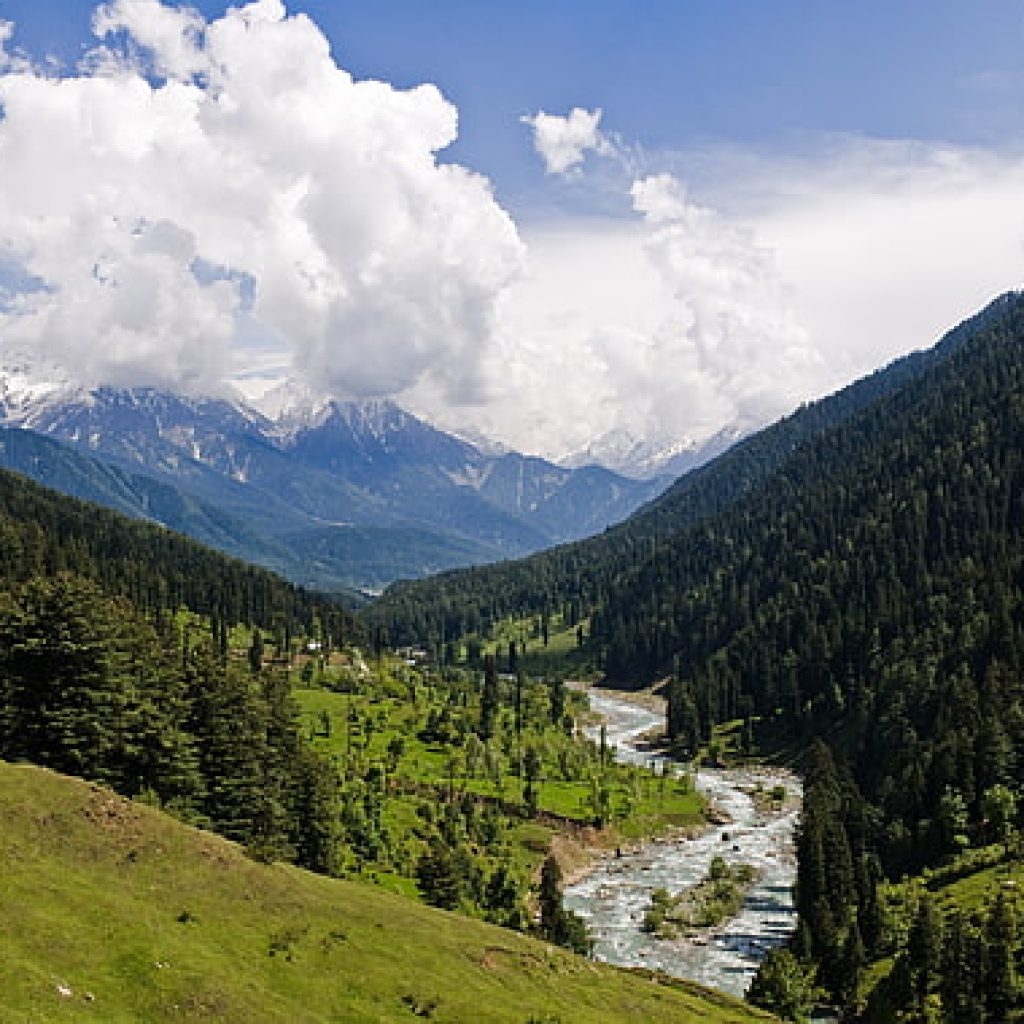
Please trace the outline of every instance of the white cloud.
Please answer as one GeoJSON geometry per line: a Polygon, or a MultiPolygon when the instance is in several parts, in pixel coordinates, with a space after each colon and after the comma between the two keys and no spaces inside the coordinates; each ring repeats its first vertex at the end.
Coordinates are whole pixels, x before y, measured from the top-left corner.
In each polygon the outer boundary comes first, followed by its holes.
{"type": "MultiPolygon", "coordinates": [[[[714,210],[688,202],[681,184],[668,174],[639,179],[631,188],[634,206],[651,228],[645,247],[677,304],[673,321],[660,329],[687,358],[679,378],[702,406],[722,410],[724,420],[748,427],[787,412],[821,377],[821,357],[793,313],[786,288],[776,269],[774,253],[759,243],[753,232],[724,218],[714,210]]],[[[699,433],[707,433],[707,422],[697,427],[699,433]]]]}
{"type": "Polygon", "coordinates": [[[649,223],[658,224],[675,221],[684,221],[690,216],[699,215],[697,208],[689,209],[686,202],[685,185],[671,174],[663,172],[634,180],[630,192],[634,210],[642,214],[649,223]]]}
{"type": "MultiPolygon", "coordinates": [[[[823,385],[823,359],[791,312],[788,292],[775,270],[772,253],[758,244],[752,232],[713,211],[687,201],[682,184],[668,174],[639,179],[631,188],[638,219],[577,221],[525,231],[530,257],[528,275],[509,291],[502,306],[502,346],[490,371],[505,384],[478,414],[477,426],[522,448],[560,456],[615,428],[649,440],[703,439],[727,424],[758,425],[786,412],[823,385]]],[[[419,392],[412,400],[453,427],[461,425],[458,417],[419,392]]]]}
{"type": "MultiPolygon", "coordinates": [[[[143,66],[150,61],[155,71],[162,76],[186,82],[211,70],[210,59],[203,47],[204,18],[192,9],[166,7],[158,0],[114,0],[97,8],[92,21],[94,34],[101,39],[117,32],[125,33],[133,48],[139,52],[137,64],[143,66]]],[[[107,51],[107,55],[116,60],[116,55],[107,51]]],[[[278,13],[278,21],[283,14],[282,7],[278,13]]],[[[94,59],[105,55],[97,53],[94,59]]]]}
{"type": "Polygon", "coordinates": [[[401,91],[381,82],[357,81],[336,65],[321,31],[304,15],[289,17],[276,0],[251,3],[207,24],[197,14],[149,0],[117,0],[96,10],[95,29],[108,39],[76,77],[50,78],[21,66],[0,76],[0,235],[3,258],[46,286],[23,295],[0,318],[0,347],[35,350],[88,382],[149,383],[193,389],[215,387],[252,334],[282,339],[292,350],[294,370],[323,390],[344,396],[393,394],[426,378],[451,402],[473,397],[493,333],[495,303],[520,272],[523,250],[513,222],[495,201],[488,181],[462,167],[438,164],[436,155],[457,137],[457,112],[432,85],[401,91]]]}
{"type": "Polygon", "coordinates": [[[520,234],[483,177],[436,158],[457,137],[457,110],[430,84],[402,91],[382,82],[356,81],[333,61],[326,38],[306,16],[288,17],[278,0],[250,3],[211,22],[154,0],[114,0],[96,11],[95,28],[106,37],[76,76],[60,78],[7,49],[12,29],[0,24],[0,352],[28,349],[84,380],[208,390],[230,377],[265,383],[287,371],[338,397],[393,395],[441,424],[473,427],[524,449],[558,456],[616,428],[653,440],[706,436],[734,421],[756,426],[933,338],[1000,291],[1020,285],[1024,260],[1024,159],[1017,155],[851,139],[829,139],[815,152],[782,158],[753,153],[666,155],[631,149],[600,129],[601,110],[526,118],[550,173],[573,176],[577,201],[595,181],[604,209],[613,184],[622,216],[527,224],[520,234]]]}
{"type": "Polygon", "coordinates": [[[599,108],[591,111],[576,107],[567,116],[553,115],[541,111],[534,115],[521,117],[521,121],[532,128],[535,149],[544,161],[547,173],[564,175],[578,171],[588,151],[603,153],[610,152],[611,145],[598,128],[603,113],[599,108]]]}
{"type": "MultiPolygon", "coordinates": [[[[646,439],[703,437],[734,421],[757,426],[934,340],[1004,290],[1024,286],[1024,159],[1019,155],[857,139],[830,139],[813,152],[783,157],[731,152],[703,160],[714,171],[700,181],[700,192],[715,200],[696,203],[677,176],[651,173],[629,185],[638,219],[592,218],[523,226],[529,257],[528,273],[503,299],[500,377],[508,386],[478,413],[474,426],[522,448],[559,456],[617,427],[646,439]]],[[[422,410],[456,427],[462,415],[422,399],[422,410]]]]}

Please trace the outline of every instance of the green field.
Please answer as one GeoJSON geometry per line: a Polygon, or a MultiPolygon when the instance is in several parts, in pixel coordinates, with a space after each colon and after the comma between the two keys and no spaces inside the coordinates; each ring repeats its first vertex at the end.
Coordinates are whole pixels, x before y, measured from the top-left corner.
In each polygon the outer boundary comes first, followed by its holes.
{"type": "Polygon", "coordinates": [[[255,863],[229,842],[178,823],[151,808],[119,798],[103,788],[32,767],[0,764],[0,1020],[7,1022],[120,1021],[365,1022],[428,1020],[443,1022],[686,1022],[735,1022],[769,1019],[740,1003],[693,986],[599,965],[519,934],[423,906],[372,886],[315,876],[291,867],[255,863]]]}
{"type": "MultiPolygon", "coordinates": [[[[418,713],[414,705],[401,700],[299,688],[293,692],[316,744],[337,757],[347,754],[354,744],[362,746],[362,753],[369,761],[385,759],[389,742],[397,735],[403,736],[404,748],[393,773],[400,783],[434,788],[443,793],[450,789],[498,802],[511,813],[522,813],[524,803],[522,779],[506,771],[497,778],[490,778],[480,765],[468,764],[463,753],[441,745],[424,743],[412,733],[418,713]],[[348,723],[356,711],[364,722],[371,717],[378,723],[369,736],[364,728],[354,735],[348,723]]],[[[704,804],[687,777],[655,778],[650,772],[628,766],[609,765],[605,773],[610,824],[616,835],[629,840],[652,835],[671,827],[691,827],[703,821],[704,804]]],[[[537,783],[537,804],[540,814],[556,827],[563,818],[567,824],[589,825],[595,817],[593,784],[557,777],[550,771],[537,783]]]]}

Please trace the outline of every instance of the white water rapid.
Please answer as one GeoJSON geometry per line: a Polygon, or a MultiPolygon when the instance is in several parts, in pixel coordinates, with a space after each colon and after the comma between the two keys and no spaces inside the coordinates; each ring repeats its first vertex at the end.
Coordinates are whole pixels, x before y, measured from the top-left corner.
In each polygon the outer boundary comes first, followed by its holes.
{"type": "MultiPolygon", "coordinates": [[[[799,779],[767,768],[737,771],[701,770],[696,783],[715,808],[729,817],[729,824],[713,825],[698,838],[648,841],[637,851],[602,860],[585,879],[565,889],[564,905],[584,918],[594,940],[596,959],[624,966],[640,966],[661,970],[739,996],[745,992],[761,959],[769,949],[784,942],[796,924],[791,890],[795,879],[794,836],[800,800],[793,801],[782,814],[760,814],[744,790],[761,784],[766,790],[781,782],[791,794],[800,795],[799,779]],[[714,855],[721,855],[729,864],[749,863],[759,870],[759,878],[747,894],[739,915],[696,940],[661,940],[640,930],[652,891],[661,886],[673,894],[697,884],[705,876],[714,855]]],[[[596,691],[588,691],[592,708],[604,717],[608,745],[615,744],[618,759],[645,764],[660,758],[636,747],[637,737],[662,725],[664,717],[651,710],[596,691]]]]}

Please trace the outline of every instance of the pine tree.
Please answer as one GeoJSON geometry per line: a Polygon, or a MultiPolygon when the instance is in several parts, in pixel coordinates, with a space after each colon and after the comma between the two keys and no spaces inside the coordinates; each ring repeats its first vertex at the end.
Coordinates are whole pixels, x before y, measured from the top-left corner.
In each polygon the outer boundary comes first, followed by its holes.
{"type": "Polygon", "coordinates": [[[819,995],[819,991],[814,980],[814,972],[788,949],[782,948],[769,951],[759,966],[750,987],[748,998],[751,1003],[796,1024],[805,1022],[819,995]]]}
{"type": "Polygon", "coordinates": [[[583,954],[590,953],[591,943],[584,923],[578,915],[564,909],[562,901],[561,882],[562,874],[555,858],[549,855],[542,864],[538,902],[540,911],[539,930],[542,936],[552,942],[583,954]]]}
{"type": "Polygon", "coordinates": [[[941,959],[941,979],[939,989],[944,1010],[951,1024],[984,1024],[985,1011],[982,999],[984,958],[980,946],[980,937],[965,919],[959,909],[955,908],[947,918],[946,932],[941,959]]]}
{"type": "Polygon", "coordinates": [[[566,690],[564,680],[557,678],[550,681],[549,686],[549,699],[550,721],[557,726],[561,727],[566,711],[566,690]]]}
{"type": "Polygon", "coordinates": [[[985,1001],[990,1020],[1009,1021],[1012,1009],[1021,1009],[1021,999],[1024,995],[1015,961],[1016,952],[1021,940],[1017,918],[1013,907],[1004,892],[1000,890],[989,910],[985,930],[987,949],[985,980],[985,1001]]]}
{"type": "Polygon", "coordinates": [[[917,913],[908,936],[906,956],[910,972],[913,995],[918,1006],[924,1006],[929,995],[937,989],[937,983],[940,975],[943,937],[943,922],[933,899],[928,893],[921,896],[917,913]]]}
{"type": "Polygon", "coordinates": [[[258,675],[262,669],[264,653],[264,641],[260,628],[254,628],[252,634],[251,642],[248,653],[248,661],[250,670],[254,675],[258,675]]]}
{"type": "Polygon", "coordinates": [[[495,733],[499,704],[498,678],[493,655],[487,655],[484,660],[484,674],[480,705],[480,715],[478,732],[481,738],[485,742],[493,737],[495,733]]]}

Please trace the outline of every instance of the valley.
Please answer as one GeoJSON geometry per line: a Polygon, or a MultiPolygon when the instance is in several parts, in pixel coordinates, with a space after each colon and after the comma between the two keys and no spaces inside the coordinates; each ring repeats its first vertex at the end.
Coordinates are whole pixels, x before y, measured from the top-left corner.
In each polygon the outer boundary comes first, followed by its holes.
{"type": "MultiPolygon", "coordinates": [[[[1005,296],[939,344],[740,443],[611,531],[523,559],[395,585],[362,613],[166,531],[54,493],[12,473],[0,475],[5,587],[0,608],[0,753],[86,780],[107,811],[52,819],[75,837],[68,855],[98,848],[92,830],[107,817],[174,830],[196,826],[221,835],[261,878],[324,876],[309,885],[354,885],[367,899],[367,913],[441,913],[461,943],[486,924],[518,937],[513,986],[532,983],[532,942],[554,951],[558,996],[538,993],[537,1020],[586,1019],[591,1005],[568,977],[597,971],[613,988],[639,977],[595,966],[589,955],[657,980],[643,998],[697,1000],[679,1014],[751,1014],[734,995],[795,1021],[815,1010],[871,1024],[910,1020],[921,1006],[947,1005],[974,1024],[1005,1024],[1019,1016],[1020,904],[1021,595],[1020,428],[1024,299],[1005,296]],[[669,916],[680,893],[707,889],[736,869],[735,892],[689,937],[642,926],[654,899],[669,916]],[[574,682],[581,678],[648,693],[641,705],[574,682]],[[666,734],[657,751],[633,744],[638,733],[666,734]]],[[[302,898],[299,925],[280,894],[260,968],[200,967],[172,991],[126,966],[137,953],[120,952],[98,981],[51,981],[118,1007],[181,1008],[241,1020],[253,1009],[233,987],[277,993],[282,965],[304,962],[313,985],[344,925],[322,927],[315,956],[306,942],[322,920],[302,898]]],[[[345,1013],[465,1019],[460,972],[436,966],[437,991],[396,990],[395,970],[362,966],[371,987],[346,981],[345,1013]]],[[[19,999],[43,999],[41,948],[18,946],[32,982],[19,999]]],[[[179,907],[177,925],[233,914],[234,893],[221,906],[179,907]]],[[[134,865],[147,848],[134,824],[125,858],[134,865]]],[[[101,478],[114,494],[132,479],[111,473],[101,478]]],[[[189,890],[190,854],[175,892],[189,890]]],[[[17,913],[32,914],[24,881],[17,913]]],[[[205,956],[183,945],[173,957],[205,956]]]]}
{"type": "Polygon", "coordinates": [[[1022,912],[1012,884],[969,909],[913,899],[884,905],[885,886],[963,864],[968,876],[994,855],[1011,877],[1020,865],[1024,704],[1020,671],[1024,622],[1021,435],[1024,299],[1011,293],[948,333],[935,348],[903,360],[769,427],[684,478],[622,525],[596,537],[515,562],[394,586],[367,612],[367,620],[399,637],[471,634],[491,642],[519,622],[558,636],[568,623],[584,624],[571,651],[572,672],[590,670],[624,689],[660,686],[667,697],[670,750],[683,759],[720,746],[727,726],[741,755],[782,756],[798,766],[805,785],[797,844],[797,929],[785,949],[769,950],[750,990],[755,1003],[800,1020],[821,1000],[843,1019],[871,1022],[942,1020],[998,1022],[1020,1019],[1022,912]],[[940,951],[940,936],[949,936],[1000,967],[973,972],[940,951]],[[1001,852],[986,855],[999,836],[995,821],[1003,822],[1001,852]],[[918,957],[923,934],[934,952],[918,957]]]}
{"type": "Polygon", "coordinates": [[[330,402],[290,408],[274,420],[237,398],[195,398],[151,389],[81,388],[68,384],[32,384],[23,368],[0,372],[0,466],[18,470],[58,490],[179,531],[230,554],[261,564],[306,587],[336,592],[378,591],[397,578],[414,578],[449,568],[510,558],[602,530],[661,492],[668,479],[635,480],[591,464],[573,469],[510,452],[492,454],[430,426],[390,402],[330,402]]]}
{"type": "Polygon", "coordinates": [[[1020,0],[961,3],[428,3],[391,0],[0,0],[0,1024],[71,1024],[1024,1024],[1024,130],[1020,0]]]}

